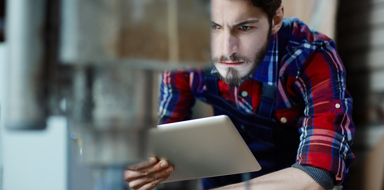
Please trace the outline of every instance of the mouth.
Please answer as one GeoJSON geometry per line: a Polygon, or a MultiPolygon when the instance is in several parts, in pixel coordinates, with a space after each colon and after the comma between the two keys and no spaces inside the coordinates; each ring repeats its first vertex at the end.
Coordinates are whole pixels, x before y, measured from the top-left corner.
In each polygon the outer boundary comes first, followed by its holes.
{"type": "Polygon", "coordinates": [[[242,64],[245,62],[219,62],[221,65],[226,66],[237,66],[242,64]]]}

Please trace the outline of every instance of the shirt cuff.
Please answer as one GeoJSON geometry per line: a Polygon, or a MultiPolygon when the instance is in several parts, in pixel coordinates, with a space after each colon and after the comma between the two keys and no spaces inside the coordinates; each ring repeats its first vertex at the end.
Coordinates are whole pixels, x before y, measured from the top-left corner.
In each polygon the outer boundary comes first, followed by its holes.
{"type": "Polygon", "coordinates": [[[326,190],[333,189],[335,181],[335,175],[330,172],[324,169],[319,168],[307,165],[301,165],[297,163],[296,163],[291,166],[298,169],[299,169],[303,171],[309,175],[312,178],[321,186],[326,190]]]}

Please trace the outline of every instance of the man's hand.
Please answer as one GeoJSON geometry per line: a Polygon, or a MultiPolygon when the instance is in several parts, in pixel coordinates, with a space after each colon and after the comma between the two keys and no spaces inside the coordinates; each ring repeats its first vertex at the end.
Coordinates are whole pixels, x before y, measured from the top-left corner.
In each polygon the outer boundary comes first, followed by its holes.
{"type": "Polygon", "coordinates": [[[170,166],[166,160],[162,160],[158,161],[155,157],[149,157],[148,161],[143,162],[135,165],[128,166],[127,170],[124,173],[124,177],[125,181],[129,182],[129,186],[134,189],[143,190],[149,190],[154,188],[162,182],[167,179],[174,170],[173,166],[170,166]]]}

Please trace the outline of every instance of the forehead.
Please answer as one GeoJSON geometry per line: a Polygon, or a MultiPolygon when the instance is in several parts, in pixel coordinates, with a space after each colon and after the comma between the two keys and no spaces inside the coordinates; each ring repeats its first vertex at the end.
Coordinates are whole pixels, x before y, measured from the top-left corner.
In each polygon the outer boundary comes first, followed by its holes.
{"type": "Polygon", "coordinates": [[[257,7],[252,4],[251,0],[211,0],[211,18],[213,22],[220,23],[222,22],[227,23],[234,23],[252,18],[256,18],[260,19],[267,16],[261,8],[257,7]]]}

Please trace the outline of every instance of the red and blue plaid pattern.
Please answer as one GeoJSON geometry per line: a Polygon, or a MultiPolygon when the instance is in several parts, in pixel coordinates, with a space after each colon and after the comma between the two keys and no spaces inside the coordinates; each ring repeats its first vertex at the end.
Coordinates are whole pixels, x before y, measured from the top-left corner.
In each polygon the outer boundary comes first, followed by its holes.
{"type": "MultiPolygon", "coordinates": [[[[346,88],[345,78],[346,72],[332,40],[320,33],[312,31],[303,23],[296,18],[284,19],[283,28],[276,34],[271,36],[269,49],[265,58],[253,75],[239,87],[230,87],[223,82],[219,80],[219,88],[221,96],[230,102],[242,112],[253,113],[257,112],[262,92],[261,83],[267,83],[278,87],[276,98],[275,118],[284,127],[297,127],[301,135],[297,155],[297,163],[304,165],[309,165],[325,169],[335,174],[337,185],[342,182],[349,167],[354,158],[351,148],[354,132],[354,125],[351,118],[352,110],[352,99],[346,88]]],[[[189,118],[191,110],[196,98],[204,100],[205,85],[202,70],[181,69],[175,72],[167,71],[163,73],[161,88],[159,116],[160,116],[160,123],[167,123],[185,120],[189,118]]],[[[213,68],[212,72],[217,72],[213,68]]]]}

